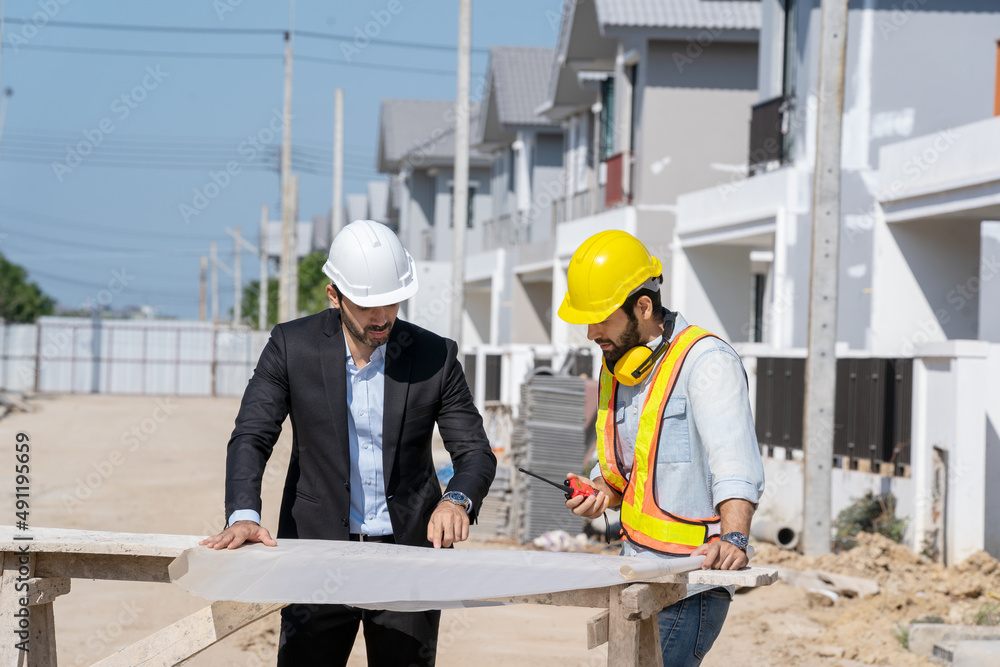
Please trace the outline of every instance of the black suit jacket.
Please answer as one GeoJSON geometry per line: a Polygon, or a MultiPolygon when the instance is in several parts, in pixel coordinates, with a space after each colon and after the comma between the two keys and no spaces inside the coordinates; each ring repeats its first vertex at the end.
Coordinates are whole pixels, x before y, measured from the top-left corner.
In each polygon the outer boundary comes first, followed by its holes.
{"type": "MultiPolygon", "coordinates": [[[[282,497],[277,538],[347,540],[349,535],[350,471],[346,391],[346,345],[339,310],[331,310],[275,326],[245,392],[228,447],[226,471],[226,516],[239,509],[261,510],[261,479],[285,417],[290,414],[293,431],[292,452],[282,497]]],[[[427,546],[426,531],[430,515],[442,495],[432,462],[431,441],[435,421],[453,461],[455,474],[447,489],[464,493],[473,501],[473,522],[495,474],[496,462],[457,356],[457,343],[397,318],[387,342],[384,392],[383,443],[383,466],[387,504],[396,541],[401,544],[427,546]]]]}

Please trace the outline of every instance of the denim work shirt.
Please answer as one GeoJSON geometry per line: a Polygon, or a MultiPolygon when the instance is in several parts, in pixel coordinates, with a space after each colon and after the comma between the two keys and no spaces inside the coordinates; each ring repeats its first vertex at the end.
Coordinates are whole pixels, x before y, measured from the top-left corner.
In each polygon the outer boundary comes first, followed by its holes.
{"type": "MultiPolygon", "coordinates": [[[[663,510],[688,518],[708,518],[716,515],[716,507],[727,499],[744,499],[756,505],[764,491],[764,472],[750,407],[745,373],[739,357],[728,344],[712,337],[699,340],[688,353],[663,413],[655,473],[655,503],[663,510]]],[[[616,446],[627,478],[630,474],[640,417],[655,369],[642,382],[634,386],[618,385],[615,408],[617,439],[616,446]]],[[[649,557],[669,557],[632,543],[626,539],[623,543],[622,555],[649,557]]],[[[690,325],[679,313],[674,313],[675,320],[670,340],[690,325]]],[[[714,587],[700,585],[688,587],[687,598],[714,587]]],[[[595,479],[602,474],[598,465],[590,476],[595,479]]],[[[654,349],[661,342],[658,338],[647,345],[654,349]]],[[[663,361],[665,355],[657,361],[656,369],[663,361]]]]}
{"type": "MultiPolygon", "coordinates": [[[[345,345],[347,374],[346,393],[350,462],[350,503],[349,524],[351,533],[371,535],[387,535],[393,533],[384,487],[382,439],[385,373],[385,345],[375,348],[368,364],[359,370],[355,364],[349,346],[345,345]]],[[[260,524],[260,516],[255,510],[237,510],[230,516],[229,525],[246,518],[260,524]]]]}

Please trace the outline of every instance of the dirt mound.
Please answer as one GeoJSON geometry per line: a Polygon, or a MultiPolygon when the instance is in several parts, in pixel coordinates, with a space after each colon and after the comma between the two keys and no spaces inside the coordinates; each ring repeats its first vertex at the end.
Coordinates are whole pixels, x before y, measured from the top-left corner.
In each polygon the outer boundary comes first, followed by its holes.
{"type": "Polygon", "coordinates": [[[880,535],[861,533],[856,538],[858,545],[849,551],[813,557],[782,550],[771,545],[762,545],[753,559],[756,564],[772,564],[792,569],[812,569],[873,579],[880,584],[879,594],[861,599],[841,597],[831,606],[822,609],[816,596],[806,596],[810,619],[826,627],[823,636],[815,638],[824,644],[845,647],[845,657],[872,664],[922,664],[904,650],[906,626],[914,621],[978,624],[997,624],[1000,620],[1000,562],[981,550],[955,566],[946,568],[880,535]]]}

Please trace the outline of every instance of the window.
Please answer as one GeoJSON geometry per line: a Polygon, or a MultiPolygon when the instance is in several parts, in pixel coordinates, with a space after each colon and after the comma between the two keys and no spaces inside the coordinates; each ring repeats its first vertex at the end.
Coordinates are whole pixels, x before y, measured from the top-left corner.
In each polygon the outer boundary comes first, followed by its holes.
{"type": "MultiPolygon", "coordinates": [[[[467,209],[467,221],[466,228],[473,228],[474,199],[476,188],[471,186],[468,188],[467,209]]],[[[451,200],[451,209],[449,225],[450,227],[454,227],[454,203],[455,199],[454,194],[454,186],[452,185],[449,189],[451,200]]]]}
{"type": "Polygon", "coordinates": [[[766,275],[762,274],[752,274],[751,297],[751,302],[752,306],[751,319],[750,342],[762,342],[763,327],[764,301],[766,285],[766,275]]]}
{"type": "Polygon", "coordinates": [[[625,72],[629,86],[629,98],[630,102],[629,119],[629,143],[626,149],[630,151],[634,150],[635,144],[635,135],[636,119],[639,113],[638,106],[638,63],[625,67],[625,72]]]}
{"type": "Polygon", "coordinates": [[[614,78],[610,77],[601,82],[600,92],[601,98],[601,109],[599,121],[599,158],[603,161],[613,156],[614,152],[614,78]]]}

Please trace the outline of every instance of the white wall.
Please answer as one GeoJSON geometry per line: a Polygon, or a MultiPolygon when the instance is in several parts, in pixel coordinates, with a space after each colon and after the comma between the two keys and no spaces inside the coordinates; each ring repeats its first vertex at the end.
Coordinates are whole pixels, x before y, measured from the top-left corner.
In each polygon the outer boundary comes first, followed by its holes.
{"type": "MultiPolygon", "coordinates": [[[[763,461],[766,481],[765,490],[754,519],[767,519],[788,526],[801,533],[803,520],[803,464],[801,460],[765,457],[763,461]]],[[[835,520],[840,512],[870,491],[877,495],[887,492],[893,493],[897,501],[897,516],[907,520],[908,528],[904,540],[907,546],[913,547],[912,524],[914,503],[913,480],[909,478],[883,476],[834,467],[831,471],[832,481],[831,520],[835,520]]]]}
{"type": "MultiPolygon", "coordinates": [[[[689,322],[703,327],[727,340],[740,342],[749,340],[749,328],[751,309],[750,247],[731,245],[706,245],[685,248],[683,266],[686,271],[684,278],[685,297],[682,314],[689,322]]],[[[681,253],[675,253],[674,257],[677,262],[681,253]]]]}
{"type": "Polygon", "coordinates": [[[979,223],[974,221],[924,221],[887,224],[877,219],[875,223],[872,302],[871,348],[880,354],[912,354],[916,347],[927,342],[960,339],[974,339],[978,337],[979,293],[969,290],[978,282],[980,250],[979,223]]]}
{"type": "Polygon", "coordinates": [[[443,336],[449,336],[451,302],[456,296],[452,281],[451,262],[416,261],[416,267],[419,284],[418,292],[406,304],[406,312],[404,319],[443,336]]]}
{"type": "Polygon", "coordinates": [[[1000,375],[1000,344],[991,344],[986,376],[994,381],[988,382],[986,435],[985,474],[986,485],[985,494],[985,548],[993,557],[1000,558],[1000,382],[995,381],[1000,375]]]}

